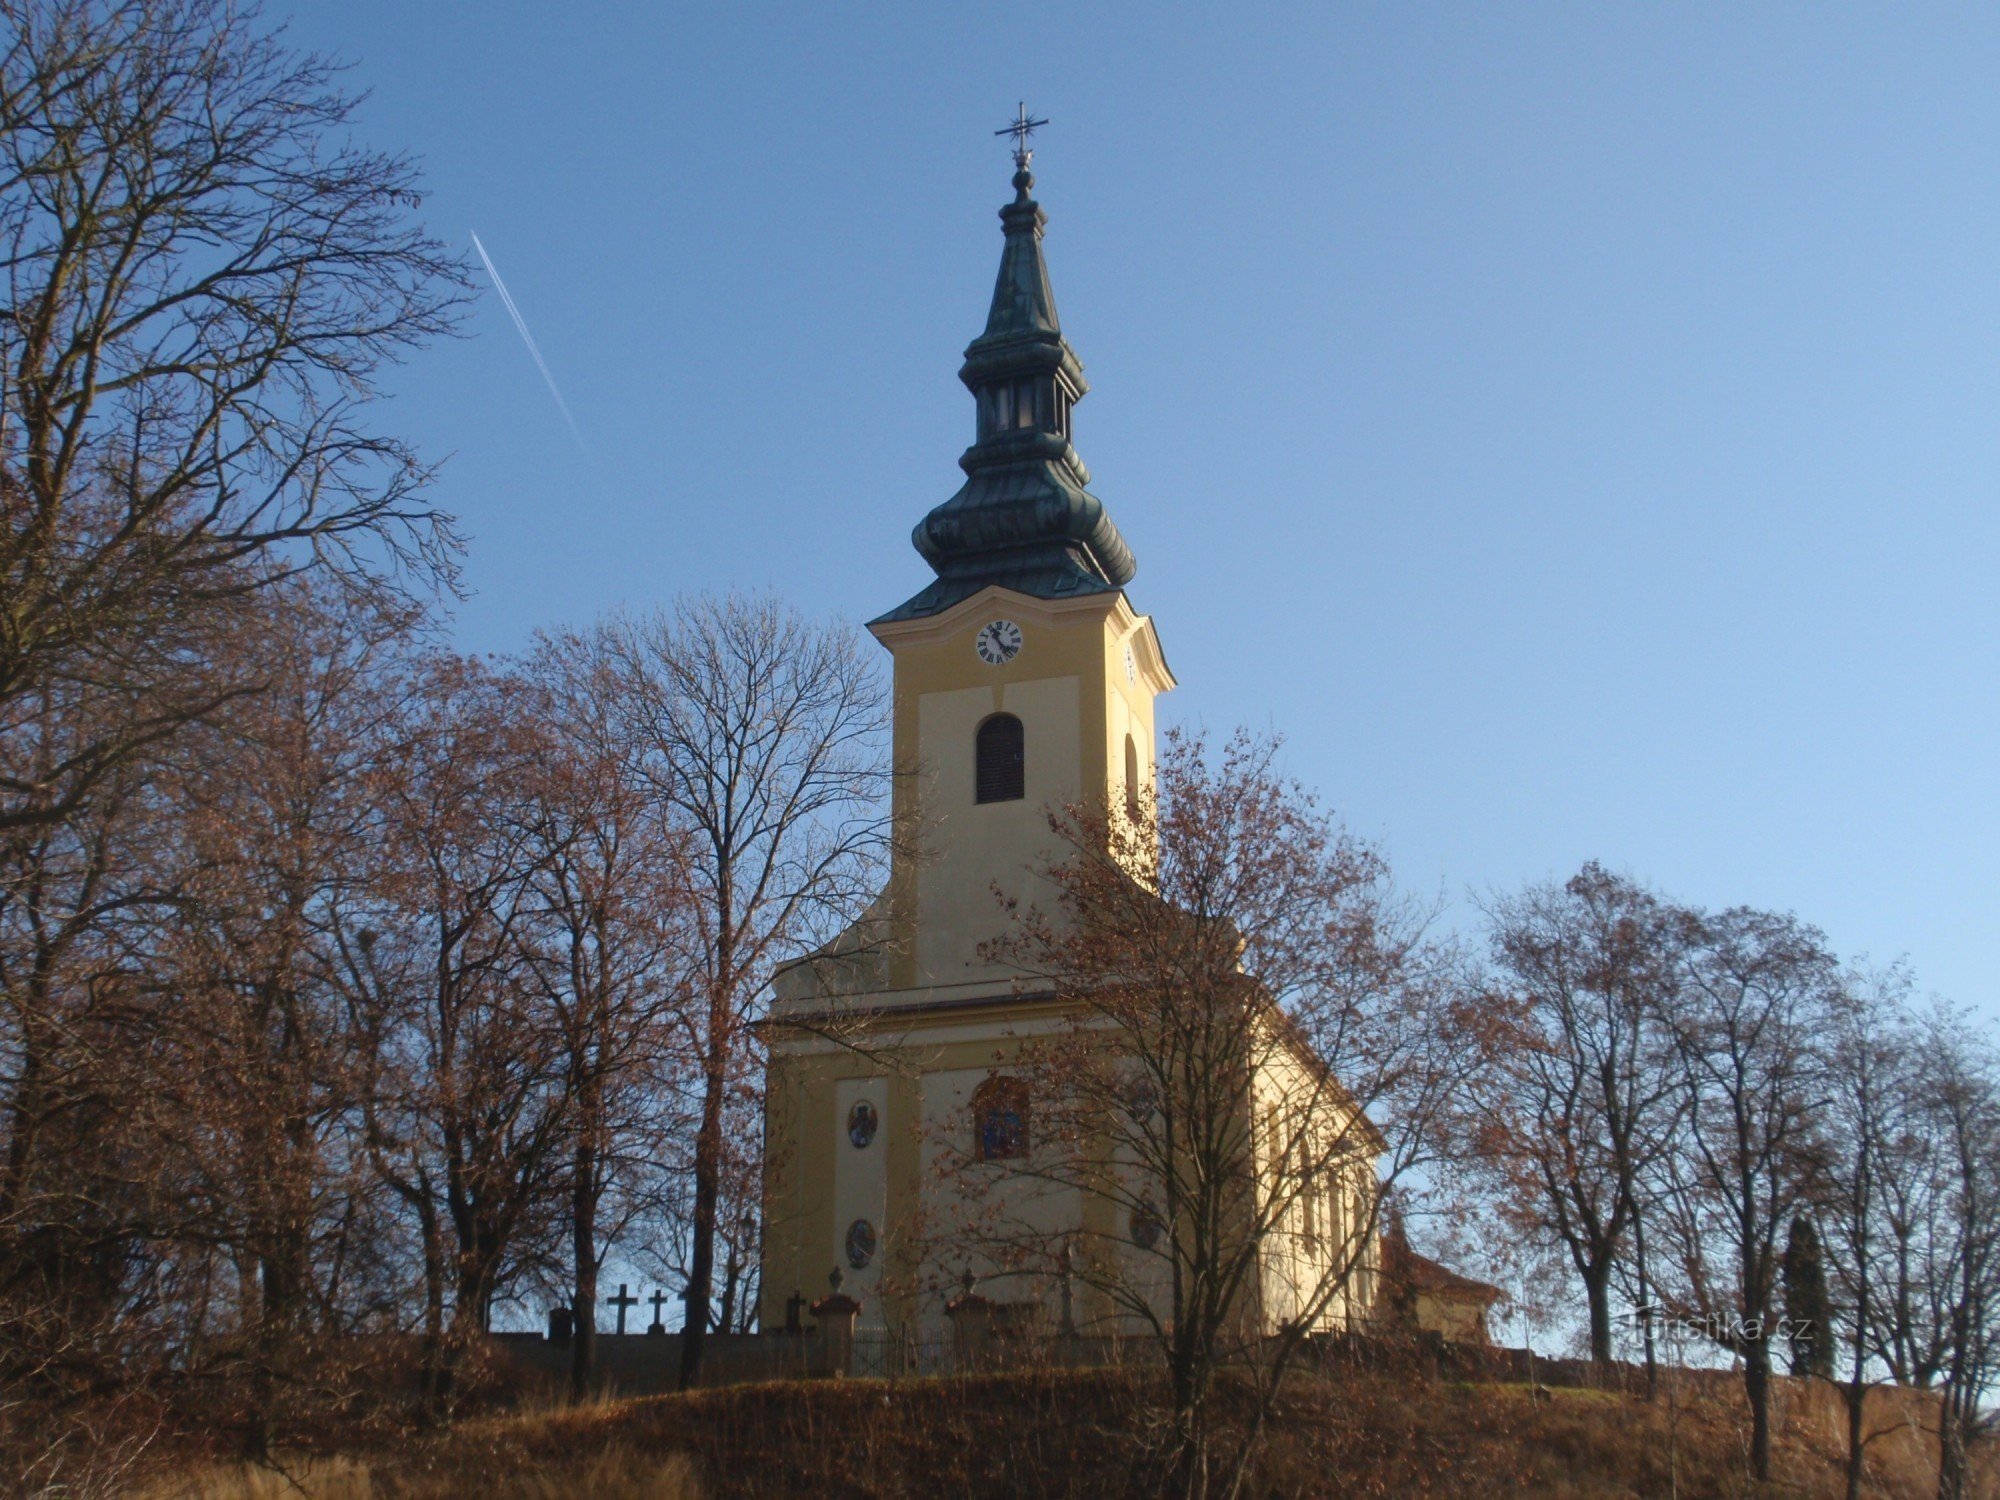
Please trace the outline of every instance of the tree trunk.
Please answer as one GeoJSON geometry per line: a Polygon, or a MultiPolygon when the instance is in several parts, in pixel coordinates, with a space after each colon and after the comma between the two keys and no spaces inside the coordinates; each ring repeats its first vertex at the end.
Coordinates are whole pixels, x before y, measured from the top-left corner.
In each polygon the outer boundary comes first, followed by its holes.
{"type": "MultiPolygon", "coordinates": [[[[254,1462],[266,1461],[276,1436],[278,1394],[293,1351],[293,1336],[303,1323],[309,1251],[301,1207],[293,1201],[300,1192],[299,1127],[295,1117],[280,1120],[258,1148],[250,1232],[258,1291],[255,1332],[255,1362],[249,1393],[245,1453],[254,1462]]],[[[284,1081],[274,1080],[269,1085],[273,1092],[284,1089],[284,1081]]]]}
{"type": "Polygon", "coordinates": [[[274,1434],[273,1410],[275,1397],[273,1322],[268,1301],[272,1292],[267,1262],[252,1253],[256,1265],[239,1264],[239,1279],[255,1287],[254,1319],[248,1343],[250,1366],[244,1402],[243,1458],[255,1465],[268,1461],[274,1434]]]}
{"type": "Polygon", "coordinates": [[[732,1332],[740,1272],[739,1253],[737,1245],[732,1239],[729,1244],[725,1262],[723,1290],[716,1322],[717,1330],[725,1333],[732,1332]]]}
{"type": "Polygon", "coordinates": [[[1857,1364],[1855,1375],[1842,1389],[1846,1411],[1847,1445],[1845,1464],[1845,1500],[1860,1500],[1863,1471],[1865,1436],[1864,1426],[1865,1400],[1868,1387],[1864,1384],[1857,1364]]]}
{"type": "Polygon", "coordinates": [[[595,1310],[598,1298],[598,1259],[595,1246],[595,1223],[597,1207],[595,1176],[597,1165],[591,1122],[585,1121],[574,1155],[572,1196],[573,1318],[570,1382],[571,1397],[580,1401],[587,1396],[596,1373],[597,1341],[595,1310]]]}
{"type": "Polygon", "coordinates": [[[1937,1494],[1938,1500],[1962,1500],[1965,1493],[1965,1469],[1966,1461],[1963,1414],[1960,1410],[1959,1387],[1955,1384],[1945,1385],[1940,1393],[1939,1412],[1939,1465],[1937,1494]]]}
{"type": "Polygon", "coordinates": [[[714,1244],[722,1171],[722,1118],[732,1034],[736,942],[734,868],[727,859],[720,870],[716,898],[718,923],[714,963],[708,997],[709,1005],[703,1103],[695,1155],[695,1195],[678,1386],[683,1390],[692,1389],[698,1381],[708,1331],[714,1264],[714,1244]]]}
{"type": "Polygon", "coordinates": [[[1198,1342],[1177,1336],[1172,1354],[1173,1456],[1165,1492],[1186,1500],[1203,1500],[1207,1493],[1209,1473],[1206,1399],[1208,1382],[1199,1366],[1202,1357],[1198,1342]]]}
{"type": "Polygon", "coordinates": [[[489,1331],[494,1261],[485,1243],[486,1237],[482,1231],[477,1237],[473,1246],[463,1252],[457,1282],[452,1322],[451,1354],[454,1361],[467,1345],[477,1342],[478,1336],[489,1331]]]}
{"type": "Polygon", "coordinates": [[[598,1372],[598,1257],[596,1253],[596,1195],[578,1190],[576,1206],[576,1231],[572,1237],[576,1275],[570,1291],[570,1396],[582,1401],[590,1392],[590,1384],[598,1372]]]}
{"type": "Polygon", "coordinates": [[[1745,1352],[1745,1385],[1752,1416],[1751,1464],[1753,1476],[1761,1482],[1769,1481],[1771,1464],[1770,1403],[1770,1382],[1771,1372],[1768,1340],[1760,1336],[1747,1341],[1745,1352]]]}
{"type": "MultiPolygon", "coordinates": [[[[695,1192],[685,1324],[682,1336],[679,1389],[692,1389],[698,1381],[709,1320],[714,1264],[714,1245],[720,1189],[722,1137],[721,1118],[725,1090],[721,1051],[713,1031],[695,1163],[695,1192]]],[[[711,1028],[718,1024],[712,1015],[711,1028]]]]}
{"type": "Polygon", "coordinates": [[[1180,1450],[1180,1459],[1173,1476],[1171,1492],[1185,1500],[1204,1500],[1208,1487],[1208,1469],[1206,1444],[1197,1430],[1187,1435],[1180,1450]]]}
{"type": "Polygon", "coordinates": [[[1166,1492],[1183,1500],[1205,1500],[1208,1487],[1208,1458],[1204,1414],[1197,1408],[1177,1414],[1174,1428],[1176,1451],[1166,1492]]]}
{"type": "Polygon", "coordinates": [[[1608,1367],[1612,1359],[1612,1329],[1609,1290],[1612,1260],[1608,1251],[1584,1270],[1589,1315],[1591,1362],[1601,1367],[1608,1367]]]}
{"type": "Polygon", "coordinates": [[[1653,1401],[1657,1395],[1658,1371],[1651,1291],[1643,1226],[1644,1214],[1636,1211],[1632,1220],[1642,1328],[1647,1401],[1653,1401]]]}
{"type": "Polygon", "coordinates": [[[422,1354],[422,1406],[427,1417],[440,1414],[448,1392],[445,1353],[444,1313],[446,1269],[440,1225],[434,1201],[427,1190],[417,1205],[423,1237],[425,1303],[422,1354]]]}
{"type": "Polygon", "coordinates": [[[1866,1335],[1871,1315],[1871,1289],[1864,1261],[1853,1311],[1852,1367],[1850,1379],[1842,1388],[1847,1420],[1847,1450],[1845,1464],[1845,1500],[1860,1500],[1866,1435],[1864,1424],[1866,1395],[1869,1387],[1865,1377],[1866,1335]]]}

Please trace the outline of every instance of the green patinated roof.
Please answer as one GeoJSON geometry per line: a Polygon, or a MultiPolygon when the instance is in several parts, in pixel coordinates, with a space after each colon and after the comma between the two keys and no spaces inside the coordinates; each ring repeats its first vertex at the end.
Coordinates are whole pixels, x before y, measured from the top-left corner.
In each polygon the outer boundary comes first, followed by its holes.
{"type": "Polygon", "coordinates": [[[914,529],[913,544],[938,575],[934,582],[876,622],[911,619],[941,612],[986,587],[996,584],[1044,599],[1116,591],[1134,576],[1137,563],[1101,501],[1087,491],[1090,475],[1068,439],[1065,420],[1056,416],[1088,391],[1080,362],[1062,335],[1041,246],[1046,217],[1028,194],[1034,180],[1023,166],[1014,176],[1015,200],[1000,211],[1006,241],[985,330],[967,349],[959,377],[976,396],[1026,385],[1042,387],[1046,403],[1035,423],[1001,428],[989,423],[984,397],[978,438],[959,460],[967,482],[914,529]]]}

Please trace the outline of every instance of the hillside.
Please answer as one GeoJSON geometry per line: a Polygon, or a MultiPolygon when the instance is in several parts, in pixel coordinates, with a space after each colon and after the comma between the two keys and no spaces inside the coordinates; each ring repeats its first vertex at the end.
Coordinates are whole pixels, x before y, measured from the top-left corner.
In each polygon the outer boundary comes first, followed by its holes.
{"type": "MultiPolygon", "coordinates": [[[[475,1419],[427,1439],[404,1434],[286,1462],[305,1494],[323,1500],[435,1500],[472,1493],[486,1500],[690,1500],[694,1497],[1090,1497],[1146,1493],[1143,1440],[1151,1409],[1143,1386],[1103,1374],[1039,1373],[910,1381],[771,1384],[475,1419]]],[[[1267,1436],[1249,1494],[1277,1496],[1745,1496],[1760,1493],[1743,1478],[1747,1434],[1740,1403],[1725,1386],[1653,1401],[1601,1391],[1406,1381],[1371,1374],[1299,1381],[1267,1436]]],[[[1838,1404],[1829,1388],[1786,1384],[1772,1496],[1840,1496],[1838,1404]]],[[[1931,1492],[1930,1445],[1885,1407],[1877,1419],[1894,1428],[1874,1446],[1870,1495],[1918,1500],[1931,1492]]],[[[301,1493],[278,1477],[197,1465],[142,1492],[152,1500],[247,1500],[301,1493]]],[[[2000,1494],[1987,1472],[1977,1493],[2000,1494]]]]}

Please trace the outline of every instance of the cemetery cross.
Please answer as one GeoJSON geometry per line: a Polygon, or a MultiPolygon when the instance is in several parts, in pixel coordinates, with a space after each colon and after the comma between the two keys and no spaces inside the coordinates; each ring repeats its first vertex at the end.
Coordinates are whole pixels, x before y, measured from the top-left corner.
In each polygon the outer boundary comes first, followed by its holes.
{"type": "Polygon", "coordinates": [[[617,1310],[617,1320],[616,1333],[621,1336],[626,1333],[626,1318],[628,1308],[638,1305],[639,1299],[629,1294],[626,1284],[620,1282],[618,1293],[615,1297],[605,1299],[617,1310]]]}

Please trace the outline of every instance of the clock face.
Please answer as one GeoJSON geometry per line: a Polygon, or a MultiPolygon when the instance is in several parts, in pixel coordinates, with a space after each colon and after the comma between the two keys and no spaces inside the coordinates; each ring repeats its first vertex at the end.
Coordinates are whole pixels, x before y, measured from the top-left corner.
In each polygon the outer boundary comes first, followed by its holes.
{"type": "Polygon", "coordinates": [[[1012,660],[1020,651],[1023,639],[1020,627],[1012,621],[1003,619],[991,622],[980,631],[975,641],[975,648],[981,659],[990,665],[1000,665],[1012,660]]]}
{"type": "Polygon", "coordinates": [[[1128,643],[1124,649],[1124,667],[1128,682],[1136,681],[1136,659],[1131,646],[1128,643]]]}

